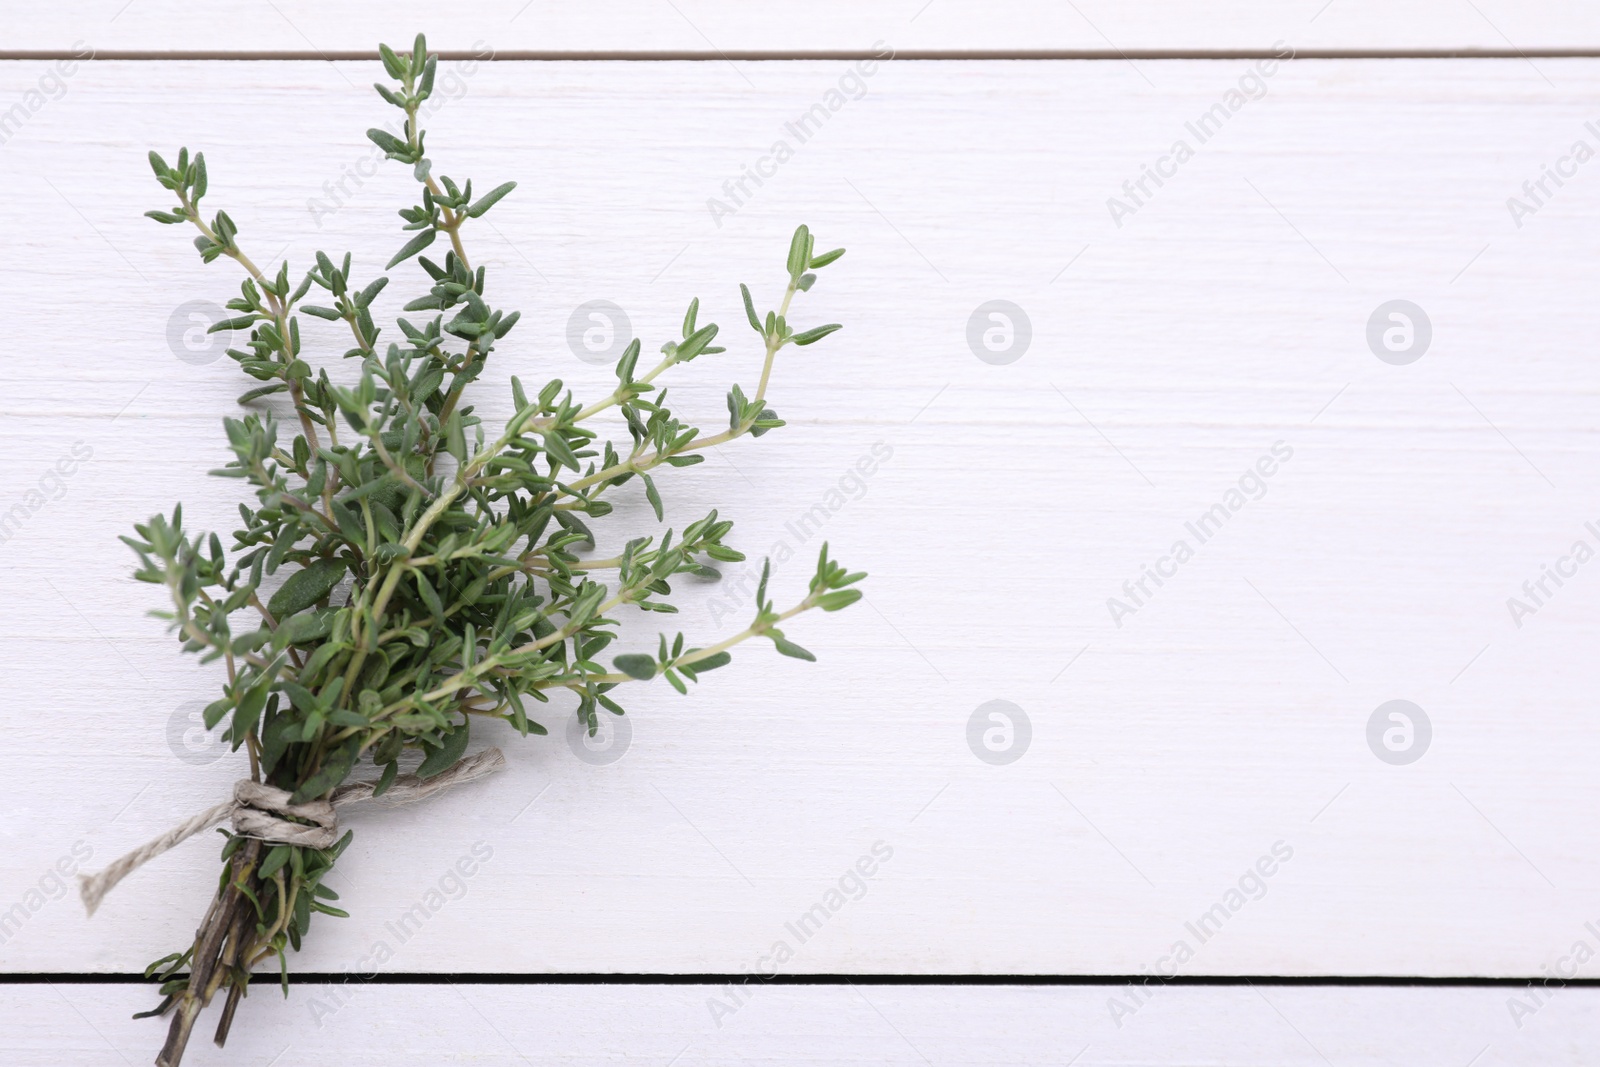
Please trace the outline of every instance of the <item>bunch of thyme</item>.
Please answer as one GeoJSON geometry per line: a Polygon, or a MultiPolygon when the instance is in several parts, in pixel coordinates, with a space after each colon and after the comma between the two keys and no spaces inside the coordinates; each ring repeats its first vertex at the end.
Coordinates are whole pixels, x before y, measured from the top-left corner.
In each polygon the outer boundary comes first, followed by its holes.
{"type": "MultiPolygon", "coordinates": [[[[488,303],[485,269],[470,265],[462,232],[515,188],[509,182],[482,194],[435,171],[417,115],[434,86],[436,62],[419,35],[410,54],[379,48],[391,85],[376,86],[384,100],[405,113],[404,139],[376,128],[366,135],[417,179],[421,201],[400,213],[411,236],[384,269],[417,257],[428,287],[396,322],[398,338],[382,345],[371,307],[390,279],[356,282],[350,256],[316,255],[315,266],[296,282],[286,261],[271,275],[247,257],[228,213],[201,214],[209,182],[204,155],[180,151],[174,165],[150,153],[155,176],[178,203],[148,215],[161,223],[193,226],[202,260],[232,259],[247,275],[217,330],[248,331],[248,343],[228,353],[257,384],[239,398],[252,413],[223,420],[233,459],[215,474],[252,485],[255,505],[242,503],[230,556],[217,536],[186,533],[180,507],[136,527],[137,578],[166,587],[173,609],[164,611],[184,650],[226,665],[223,695],[204,712],[208,729],[224,722],[231,747],[247,751],[251,779],[292,792],[294,804],[319,800],[368,763],[380,794],[395,781],[403,751],[420,751],[419,777],[438,775],[464,756],[473,719],[502,719],[523,734],[548,732],[529,712],[561,690],[576,695],[576,713],[595,733],[600,712],[622,715],[618,685],[661,676],[681,693],[703,673],[729,663],[732,646],[762,636],[786,656],[814,659],[780,627],[802,611],[835,611],[859,599],[859,579],[822,551],[806,597],[782,612],[768,599],[765,567],[752,623],[740,633],[704,647],[662,634],[656,654],[616,655],[611,671],[600,663],[624,605],[666,614],[676,575],[716,576],[715,564],[745,558],[724,543],[732,524],[713,511],[676,533],[628,537],[608,558],[584,558],[597,539],[588,523],[613,511],[607,493],[636,479],[661,521],[660,468],[697,465],[707,449],[783,426],[766,399],[776,357],[786,347],[811,345],[840,327],[791,328],[789,306],[843,250],[816,253],[807,227],[796,230],[787,255],[787,282],[778,309],[759,315],[749,289],[740,285],[745,313],[765,352],[754,392],[730,388],[728,429],[706,436],[669,409],[659,378],[677,365],[723,351],[695,299],[658,363],[640,371],[641,342],[633,340],[616,366],[617,387],[586,407],[554,379],[532,393],[511,377],[515,413],[498,433],[487,433],[466,394],[519,316],[488,303]],[[301,315],[344,325],[357,375],[332,375],[306,358],[301,315]],[[616,444],[591,429],[593,417],[615,409],[630,439],[616,444]],[[286,401],[293,420],[286,442],[272,408],[286,401]],[[441,262],[422,256],[443,235],[449,245],[441,262]]],[[[313,849],[227,834],[218,892],[192,946],[151,964],[165,999],[151,1014],[175,1013],[158,1065],[176,1067],[201,1008],[227,989],[216,1042],[222,1044],[254,967],[276,956],[287,992],[287,948],[299,949],[315,913],[342,916],[324,879],[351,839],[348,832],[330,849],[313,849]]]]}

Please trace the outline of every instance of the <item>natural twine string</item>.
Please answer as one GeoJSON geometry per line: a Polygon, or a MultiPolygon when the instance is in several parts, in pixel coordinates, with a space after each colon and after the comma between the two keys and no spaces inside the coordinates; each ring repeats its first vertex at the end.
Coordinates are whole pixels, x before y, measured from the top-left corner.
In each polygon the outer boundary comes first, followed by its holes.
{"type": "MultiPolygon", "coordinates": [[[[243,778],[235,783],[233,799],[205,810],[117,860],[95,875],[79,875],[81,897],[89,915],[94,913],[104,896],[134,869],[197,834],[231,818],[235,834],[275,844],[286,844],[321,849],[329,848],[339,839],[336,808],[373,799],[376,781],[351,782],[336,789],[328,799],[297,805],[291,804],[292,793],[243,778]],[[310,824],[288,821],[284,816],[307,820],[310,824]]],[[[443,772],[425,779],[410,774],[397,777],[379,801],[395,807],[423,800],[449,788],[487,776],[506,766],[500,749],[490,748],[461,760],[443,772]]]]}

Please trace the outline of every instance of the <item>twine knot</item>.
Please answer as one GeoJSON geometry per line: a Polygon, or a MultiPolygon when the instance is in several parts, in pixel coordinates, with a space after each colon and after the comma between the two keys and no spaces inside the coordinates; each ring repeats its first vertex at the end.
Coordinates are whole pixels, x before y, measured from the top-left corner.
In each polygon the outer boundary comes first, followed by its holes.
{"type": "MultiPolygon", "coordinates": [[[[357,781],[338,787],[328,798],[294,805],[291,792],[245,778],[234,783],[233,799],[213,806],[123,856],[95,875],[80,875],[80,893],[87,912],[92,915],[105,895],[119,882],[138,867],[194,835],[230,819],[235,834],[272,843],[319,849],[331,848],[339,838],[336,808],[375,798],[377,781],[357,781]]],[[[413,775],[398,776],[379,799],[392,807],[415,802],[457,785],[490,775],[506,765],[499,748],[491,748],[462,759],[444,771],[426,779],[413,775]]]]}
{"type": "Polygon", "coordinates": [[[338,839],[338,824],[334,804],[328,799],[293,805],[291,792],[247,779],[240,779],[234,786],[234,803],[231,809],[233,831],[238,835],[259,839],[272,844],[285,844],[320,849],[330,848],[338,839]],[[312,825],[289,821],[285,816],[306,820],[312,825]]]}

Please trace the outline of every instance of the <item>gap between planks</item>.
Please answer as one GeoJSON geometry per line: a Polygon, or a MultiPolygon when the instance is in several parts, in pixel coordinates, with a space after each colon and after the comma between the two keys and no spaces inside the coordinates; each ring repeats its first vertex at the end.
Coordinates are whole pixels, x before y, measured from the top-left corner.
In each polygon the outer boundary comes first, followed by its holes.
{"type": "MultiPolygon", "coordinates": [[[[1586,59],[1600,58],[1600,48],[1574,49],[1301,49],[1288,58],[1271,49],[1170,50],[1156,49],[1111,50],[992,50],[904,49],[888,58],[904,61],[1124,61],[1202,60],[1221,61],[1272,59],[1283,61],[1301,60],[1586,59]]],[[[871,49],[831,49],[827,50],[736,50],[723,52],[698,50],[545,51],[505,50],[487,56],[467,50],[437,50],[441,61],[472,60],[491,62],[540,61],[618,62],[709,61],[767,61],[886,60],[871,49]]],[[[133,61],[376,61],[380,58],[376,50],[336,50],[332,51],[130,50],[107,49],[86,57],[100,60],[133,61]]],[[[82,60],[86,56],[70,49],[0,50],[0,61],[82,60]]]]}
{"type": "MultiPolygon", "coordinates": [[[[1321,976],[1223,975],[1179,975],[1164,979],[1147,974],[1093,975],[963,974],[783,974],[759,977],[746,973],[547,973],[499,972],[394,972],[371,975],[342,972],[302,971],[288,974],[289,984],[464,985],[608,985],[717,986],[758,981],[764,985],[804,986],[839,985],[903,986],[1013,986],[1017,987],[1110,986],[1155,982],[1162,985],[1212,987],[1275,986],[1286,987],[1352,987],[1523,988],[1548,983],[1547,977],[1421,976],[1332,975],[1321,976]]],[[[137,972],[0,972],[0,986],[40,984],[151,985],[155,980],[137,972]]],[[[1560,986],[1600,988],[1600,977],[1578,977],[1560,980],[1560,986]]],[[[281,978],[277,970],[258,972],[256,981],[276,983],[281,978]]]]}

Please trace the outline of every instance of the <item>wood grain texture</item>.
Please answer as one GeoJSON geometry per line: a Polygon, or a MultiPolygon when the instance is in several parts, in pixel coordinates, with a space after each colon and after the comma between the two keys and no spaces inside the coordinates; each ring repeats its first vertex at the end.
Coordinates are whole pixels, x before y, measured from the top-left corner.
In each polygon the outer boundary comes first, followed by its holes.
{"type": "MultiPolygon", "coordinates": [[[[1112,1016],[1108,1002],[1131,1003],[1134,995],[1120,987],[753,987],[741,1008],[713,1017],[710,1005],[730,1003],[729,989],[703,986],[440,986],[292,987],[288,999],[263,986],[246,1001],[225,1052],[197,1037],[184,1064],[244,1067],[425,1067],[460,1064],[506,1067],[541,1064],[583,1067],[621,1062],[657,1064],[936,1065],[950,1067],[1073,1063],[1074,1067],[1187,1067],[1196,1063],[1245,1067],[1373,1067],[1404,1063],[1472,1064],[1476,1067],[1583,1067],[1600,1037],[1600,991],[1593,989],[1436,988],[1170,987],[1156,989],[1135,1012],[1112,1016]],[[1545,1005],[1513,1019],[1509,1002],[1530,1003],[1536,995],[1545,1005]]],[[[159,1042],[160,1025],[128,1016],[145,1008],[148,994],[137,986],[0,986],[0,1009],[9,1023],[0,1034],[0,1052],[10,1064],[78,1067],[147,1062],[159,1042]]]]}
{"type": "Polygon", "coordinates": [[[1174,0],[980,3],[976,0],[906,0],[870,5],[834,0],[743,4],[727,0],[630,0],[593,4],[567,4],[546,0],[495,0],[452,8],[444,18],[437,7],[415,0],[328,5],[305,0],[220,0],[198,13],[178,0],[75,0],[64,4],[28,6],[13,13],[0,50],[60,50],[81,40],[103,51],[289,52],[308,55],[375,51],[377,39],[398,44],[425,30],[435,48],[466,50],[488,46],[501,53],[685,53],[711,58],[743,54],[866,50],[878,39],[906,52],[1067,51],[1118,57],[1146,52],[1227,52],[1267,50],[1279,39],[1308,51],[1416,51],[1489,50],[1509,54],[1600,48],[1600,15],[1592,6],[1558,0],[1414,0],[1401,6],[1376,0],[1228,0],[1200,5],[1174,0]]]}
{"type": "MultiPolygon", "coordinates": [[[[865,604],[794,630],[822,659],[810,666],[752,650],[684,700],[662,687],[634,697],[626,756],[604,767],[578,760],[553,712],[551,739],[503,742],[511,770],[417,810],[359,815],[337,886],[354,918],[319,924],[297,968],[355,970],[389,942],[385,970],[744,972],[789,943],[791,971],[1537,975],[1569,953],[1595,914],[1597,567],[1585,565],[1518,628],[1506,604],[1600,520],[1593,257],[1600,211],[1592,162],[1515,226],[1505,201],[1591,133],[1600,64],[1570,59],[1542,65],[1553,86],[1520,61],[1287,63],[1118,227],[1106,205],[1251,72],[1242,62],[1123,64],[892,64],[880,69],[719,225],[706,206],[849,73],[837,61],[764,65],[741,76],[717,64],[482,64],[431,120],[430,146],[445,173],[523,184],[471,239],[503,300],[525,313],[480,394],[490,419],[509,407],[495,381],[560,375],[583,397],[603,392],[610,370],[575,359],[564,338],[574,307],[612,299],[654,348],[697,294],[734,340],[729,354],[691,366],[673,395],[713,423],[728,381],[752,376],[735,283],[771,294],[795,222],[850,250],[796,314],[848,328],[780,366],[773,397],[788,427],[663,485],[676,521],[721,506],[749,552],[819,546],[872,573],[865,604]],[[1293,458],[1120,627],[1107,607],[1281,440],[1293,458]],[[1364,338],[1373,309],[1401,297],[1427,309],[1434,341],[1409,367],[1379,361],[1364,338]],[[1432,747],[1409,767],[1381,763],[1365,740],[1373,709],[1400,697],[1427,709],[1432,747]],[[974,710],[996,698],[1016,703],[1032,722],[1027,754],[1005,767],[980,762],[966,741],[974,710]],[[970,315],[994,298],[1026,309],[1032,345],[1009,366],[980,361],[966,339],[970,315]],[[842,882],[849,897],[802,945],[788,928],[842,882]],[[848,874],[878,841],[894,851],[859,892],[848,874]],[[1275,846],[1293,853],[1258,887],[1247,875],[1275,846]],[[478,841],[493,853],[467,880],[450,873],[478,841]],[[402,943],[387,930],[420,903],[428,918],[402,943]],[[1220,903],[1226,920],[1202,942],[1188,927],[1220,903]],[[852,472],[879,442],[893,453],[858,483],[852,472]]],[[[87,923],[49,872],[87,850],[91,868],[222,796],[241,767],[185,748],[186,708],[210,699],[218,678],[176,654],[115,535],[180,498],[191,524],[231,531],[235,485],[210,478],[239,381],[230,364],[180,361],[168,333],[183,301],[225,299],[235,281],[139,214],[163,201],[142,160],[146,148],[205,147],[213,192],[262,259],[354,248],[360,273],[388,258],[407,179],[392,166],[345,189],[336,213],[307,207],[371,158],[360,132],[383,118],[370,65],[87,63],[0,148],[0,169],[23,204],[9,220],[0,481],[5,505],[49,497],[0,549],[4,662],[0,906],[28,913],[0,947],[0,968],[132,971],[189,936],[216,872],[212,848],[194,843],[138,873],[87,923]],[[48,474],[79,440],[93,452],[69,477],[48,474]]],[[[699,587],[685,597],[683,627],[709,637],[743,625],[712,606],[738,594],[699,587]]],[[[22,99],[49,70],[17,62],[0,68],[0,100],[22,99]]],[[[799,561],[778,568],[780,601],[804,586],[799,561]]],[[[396,308],[421,272],[405,267],[387,292],[396,308]]],[[[649,620],[630,620],[632,643],[654,643],[649,620]]],[[[308,322],[312,345],[344,343],[308,322]]]]}

